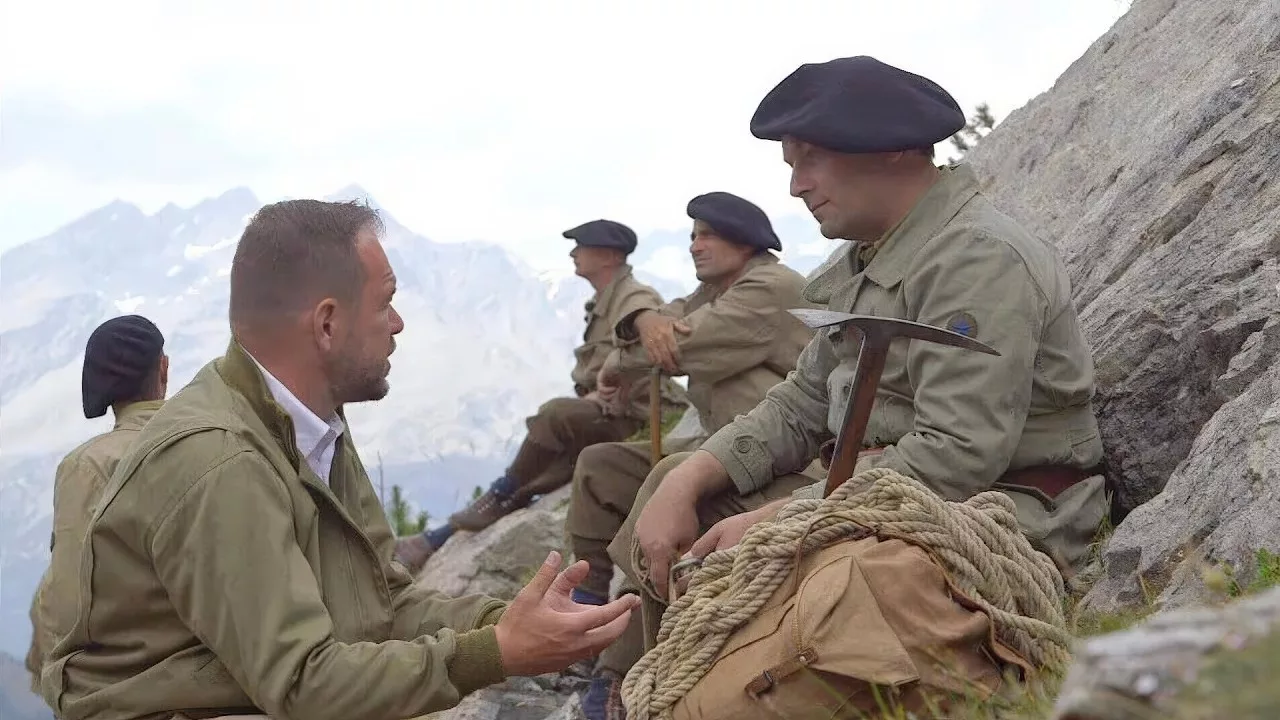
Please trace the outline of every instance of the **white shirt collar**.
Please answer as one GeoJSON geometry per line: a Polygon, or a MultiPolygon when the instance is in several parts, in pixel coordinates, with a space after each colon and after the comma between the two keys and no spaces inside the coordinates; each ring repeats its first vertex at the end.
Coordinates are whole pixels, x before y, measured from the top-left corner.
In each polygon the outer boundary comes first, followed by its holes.
{"type": "Polygon", "coordinates": [[[328,484],[332,462],[337,441],[344,431],[344,423],[336,411],[326,422],[308,408],[285,386],[269,372],[254,358],[254,362],[262,374],[268,389],[277,403],[286,411],[293,423],[297,449],[316,475],[328,484]]]}

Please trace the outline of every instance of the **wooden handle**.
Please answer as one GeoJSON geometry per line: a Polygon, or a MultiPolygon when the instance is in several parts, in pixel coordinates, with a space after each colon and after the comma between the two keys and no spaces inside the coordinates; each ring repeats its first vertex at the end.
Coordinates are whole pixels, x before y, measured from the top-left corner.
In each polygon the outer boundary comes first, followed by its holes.
{"type": "Polygon", "coordinates": [[[662,372],[660,367],[654,367],[650,372],[649,405],[650,415],[649,420],[651,440],[651,464],[655,465],[662,459],[661,440],[661,388],[662,372]]]}
{"type": "Polygon", "coordinates": [[[825,487],[824,497],[828,496],[852,476],[857,462],[886,358],[886,351],[878,348],[873,350],[864,346],[859,362],[859,366],[845,413],[845,423],[837,440],[825,487]]]}

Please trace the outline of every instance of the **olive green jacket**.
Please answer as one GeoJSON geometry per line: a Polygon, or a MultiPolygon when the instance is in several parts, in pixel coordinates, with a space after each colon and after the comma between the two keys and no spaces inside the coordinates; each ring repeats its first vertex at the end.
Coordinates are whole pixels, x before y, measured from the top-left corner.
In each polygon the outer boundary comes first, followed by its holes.
{"type": "Polygon", "coordinates": [[[78,612],[69,634],[54,647],[43,669],[42,695],[67,720],[136,720],[264,712],[276,720],[389,720],[413,717],[452,707],[467,693],[505,677],[493,628],[506,604],[481,596],[450,599],[416,586],[405,569],[392,559],[393,534],[347,431],[336,447],[329,485],[319,479],[297,455],[290,418],[272,398],[252,359],[233,341],[225,356],[208,364],[154,416],[114,473],[88,531],[80,566],[78,612]]]}
{"type": "MultiPolygon", "coordinates": [[[[1033,237],[988,201],[969,166],[941,167],[941,176],[883,242],[866,266],[850,244],[815,273],[803,292],[806,299],[833,310],[909,320],[965,333],[1000,352],[995,356],[925,341],[901,339],[891,345],[862,445],[886,449],[860,460],[854,472],[882,466],[919,479],[945,499],[958,501],[994,487],[1008,491],[1016,504],[1024,532],[1071,564],[1080,562],[1106,509],[1103,477],[1099,474],[1052,499],[1032,490],[997,485],[1006,471],[1043,465],[1063,465],[1090,470],[1101,463],[1103,448],[1092,402],[1095,388],[1093,359],[1072,302],[1071,285],[1062,262],[1050,244],[1033,237]]],[[[820,330],[800,355],[795,372],[768,392],[760,405],[720,430],[701,447],[720,459],[740,492],[751,492],[807,464],[840,432],[858,360],[860,334],[837,326],[820,330]]],[[[821,483],[800,494],[821,497],[821,483]]]]}
{"type": "MultiPolygon", "coordinates": [[[[798,357],[815,332],[788,311],[795,308],[811,308],[816,306],[802,297],[806,278],[773,256],[767,252],[749,260],[741,277],[723,290],[703,282],[688,297],[678,298],[654,310],[659,313],[678,319],[691,329],[689,333],[674,332],[678,353],[678,375],[688,375],[688,402],[696,409],[702,429],[707,436],[757,405],[771,387],[782,381],[795,368],[798,357]]],[[[624,316],[617,326],[619,370],[629,377],[640,377],[653,366],[640,340],[635,324],[639,309],[624,316]]]]}
{"type": "Polygon", "coordinates": [[[39,677],[45,656],[61,636],[69,631],[76,613],[76,585],[82,539],[97,503],[114,469],[138,437],[140,431],[161,406],[164,401],[142,401],[126,405],[116,414],[113,428],[82,443],[63,458],[55,472],[50,562],[33,597],[30,615],[33,626],[32,641],[26,659],[26,667],[32,675],[34,692],[39,693],[39,677]]]}

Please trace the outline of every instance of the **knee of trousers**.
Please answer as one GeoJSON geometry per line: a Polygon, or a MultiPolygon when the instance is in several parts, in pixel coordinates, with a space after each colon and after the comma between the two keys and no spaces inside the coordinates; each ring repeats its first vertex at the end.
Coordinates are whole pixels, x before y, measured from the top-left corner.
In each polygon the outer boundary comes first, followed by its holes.
{"type": "Polygon", "coordinates": [[[559,449],[567,438],[580,426],[584,423],[596,421],[601,417],[599,412],[591,402],[577,398],[553,398],[540,406],[535,414],[527,419],[527,439],[539,445],[553,449],[559,449]]]}
{"type": "Polygon", "coordinates": [[[600,465],[601,459],[602,445],[592,445],[583,449],[577,457],[572,475],[570,501],[566,516],[566,531],[571,535],[581,535],[601,513],[597,496],[588,486],[592,483],[600,465]]]}

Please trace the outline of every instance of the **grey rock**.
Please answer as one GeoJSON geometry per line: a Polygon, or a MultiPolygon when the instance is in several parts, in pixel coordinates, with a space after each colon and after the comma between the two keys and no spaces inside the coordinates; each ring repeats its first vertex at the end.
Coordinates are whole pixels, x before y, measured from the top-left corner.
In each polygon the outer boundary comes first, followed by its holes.
{"type": "MultiPolygon", "coordinates": [[[[1115,531],[1104,552],[1104,574],[1085,597],[1083,607],[1109,611],[1153,600],[1164,607],[1175,607],[1207,599],[1201,570],[1222,560],[1231,564],[1237,577],[1252,576],[1256,549],[1280,550],[1280,367],[1267,364],[1246,390],[1222,406],[1197,436],[1188,458],[1176,470],[1163,492],[1131,513],[1115,531]]],[[[1266,344],[1265,339],[1251,343],[1256,350],[1266,344]]]]}
{"type": "Polygon", "coordinates": [[[579,707],[579,695],[580,685],[563,681],[552,675],[538,678],[515,678],[477,691],[467,696],[454,708],[424,717],[433,720],[572,720],[575,707],[579,707]]]}
{"type": "MultiPolygon", "coordinates": [[[[567,556],[563,529],[571,488],[566,486],[544,496],[528,508],[511,513],[479,533],[459,532],[452,537],[427,561],[418,577],[418,583],[449,595],[484,594],[509,600],[524,586],[553,550],[567,556]]],[[[567,557],[560,565],[567,566],[567,557]]]]}
{"type": "MultiPolygon", "coordinates": [[[[1262,689],[1257,672],[1223,672],[1241,651],[1260,649],[1274,657],[1280,638],[1276,631],[1280,618],[1280,587],[1221,608],[1199,607],[1160,614],[1128,630],[1091,638],[1075,650],[1076,661],[1065,679],[1055,704],[1052,720],[1144,720],[1148,718],[1253,717],[1276,717],[1280,710],[1274,691],[1262,689]],[[1253,686],[1255,691],[1249,698],[1234,694],[1223,698],[1222,691],[1231,684],[1253,686]],[[1212,715],[1203,715],[1205,701],[1212,707],[1212,715]]],[[[1246,658],[1248,664],[1257,664],[1256,654],[1246,658]]]]}

